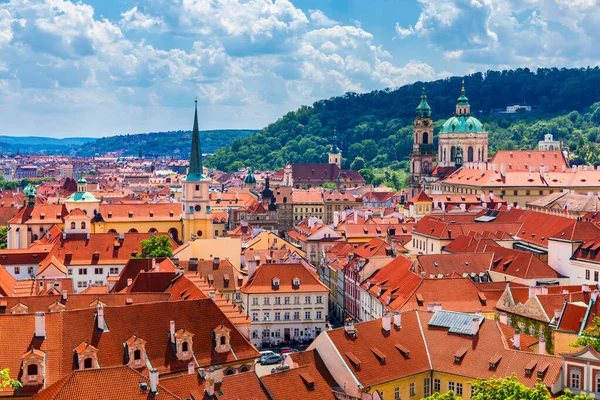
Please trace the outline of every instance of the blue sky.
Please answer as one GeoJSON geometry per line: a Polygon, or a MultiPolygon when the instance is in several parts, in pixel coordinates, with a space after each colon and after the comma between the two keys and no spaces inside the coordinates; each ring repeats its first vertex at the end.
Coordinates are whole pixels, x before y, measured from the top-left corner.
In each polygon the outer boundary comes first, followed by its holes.
{"type": "Polygon", "coordinates": [[[598,65],[600,48],[594,45],[600,38],[600,4],[598,0],[127,0],[0,0],[0,135],[97,136],[191,128],[193,99],[198,96],[201,128],[260,128],[299,106],[350,91],[362,92],[480,71],[521,67],[598,65]]]}

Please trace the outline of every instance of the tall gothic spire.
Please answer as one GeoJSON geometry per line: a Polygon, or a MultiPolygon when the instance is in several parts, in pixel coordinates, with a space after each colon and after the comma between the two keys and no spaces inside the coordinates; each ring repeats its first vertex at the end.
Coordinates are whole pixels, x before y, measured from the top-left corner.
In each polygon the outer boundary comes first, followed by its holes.
{"type": "Polygon", "coordinates": [[[195,111],[193,128],[192,137],[192,146],[190,156],[190,160],[188,172],[186,180],[191,181],[195,181],[205,179],[203,175],[202,160],[202,155],[198,123],[197,102],[197,98],[195,101],[195,111]]]}

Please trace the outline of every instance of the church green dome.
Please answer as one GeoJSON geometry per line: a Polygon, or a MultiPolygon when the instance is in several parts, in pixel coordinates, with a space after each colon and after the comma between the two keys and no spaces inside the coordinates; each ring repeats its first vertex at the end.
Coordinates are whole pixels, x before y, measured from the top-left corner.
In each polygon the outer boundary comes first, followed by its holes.
{"type": "Polygon", "coordinates": [[[251,184],[256,184],[256,179],[253,174],[253,170],[251,169],[249,169],[248,173],[245,178],[244,180],[244,184],[248,185],[251,184]]]}
{"type": "Polygon", "coordinates": [[[485,132],[482,123],[476,118],[472,116],[464,115],[459,116],[454,116],[448,119],[443,125],[441,129],[440,133],[470,133],[485,132]]]}
{"type": "Polygon", "coordinates": [[[88,192],[77,192],[68,197],[67,201],[74,202],[98,202],[99,200],[92,194],[88,192]]]}
{"type": "Polygon", "coordinates": [[[77,182],[79,184],[85,184],[88,182],[84,179],[86,178],[81,177],[77,182]]]}
{"type": "Polygon", "coordinates": [[[34,186],[29,183],[23,190],[24,196],[27,197],[35,197],[36,195],[36,190],[34,186]]]}

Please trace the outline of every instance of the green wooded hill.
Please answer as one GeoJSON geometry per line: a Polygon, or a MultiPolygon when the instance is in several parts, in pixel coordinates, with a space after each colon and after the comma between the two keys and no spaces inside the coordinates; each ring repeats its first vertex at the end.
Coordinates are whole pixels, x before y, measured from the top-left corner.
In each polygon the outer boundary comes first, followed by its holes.
{"type": "Polygon", "coordinates": [[[422,87],[425,87],[436,125],[435,136],[442,122],[453,114],[463,78],[473,114],[483,122],[490,139],[490,153],[502,149],[533,149],[546,133],[552,133],[556,139],[565,141],[580,162],[594,163],[598,161],[596,142],[600,140],[599,130],[600,118],[600,86],[600,67],[573,69],[543,68],[534,72],[526,68],[506,71],[489,71],[461,77],[452,77],[427,83],[419,82],[394,89],[380,90],[362,94],[351,93],[314,103],[289,113],[252,136],[236,139],[207,159],[207,165],[221,170],[233,171],[246,166],[261,168],[280,168],[288,161],[295,163],[326,162],[328,147],[335,129],[344,158],[344,166],[359,170],[375,168],[406,169],[408,157],[412,146],[412,124],[422,87]],[[515,104],[526,104],[536,107],[534,112],[514,114],[498,114],[493,111],[515,104]]]}
{"type": "MultiPolygon", "coordinates": [[[[170,131],[168,132],[160,132],[120,135],[101,138],[80,147],[77,151],[77,156],[92,156],[96,154],[104,154],[108,152],[116,152],[123,156],[137,156],[141,150],[142,156],[170,156],[182,158],[189,157],[191,146],[191,131],[170,131]]],[[[202,150],[206,153],[214,153],[218,149],[228,145],[233,141],[245,138],[258,132],[257,130],[209,130],[200,132],[202,140],[202,150]]]]}

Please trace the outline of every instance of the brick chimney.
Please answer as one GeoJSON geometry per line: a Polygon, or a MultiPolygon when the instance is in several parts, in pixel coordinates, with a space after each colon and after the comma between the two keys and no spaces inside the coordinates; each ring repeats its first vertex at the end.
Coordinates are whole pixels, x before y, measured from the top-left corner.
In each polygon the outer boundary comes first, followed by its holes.
{"type": "Polygon", "coordinates": [[[150,391],[153,393],[157,393],[157,392],[159,377],[158,369],[154,368],[150,370],[150,391]]]}
{"type": "Polygon", "coordinates": [[[513,345],[516,348],[514,349],[520,350],[520,332],[517,328],[514,332],[513,345]]]}
{"type": "Polygon", "coordinates": [[[389,312],[385,312],[382,318],[382,329],[387,332],[390,332],[391,328],[391,316],[389,312]]]}
{"type": "Polygon", "coordinates": [[[35,337],[41,338],[45,338],[46,336],[45,323],[45,313],[43,312],[36,312],[35,315],[35,337]]]}

